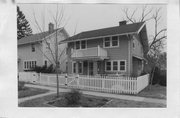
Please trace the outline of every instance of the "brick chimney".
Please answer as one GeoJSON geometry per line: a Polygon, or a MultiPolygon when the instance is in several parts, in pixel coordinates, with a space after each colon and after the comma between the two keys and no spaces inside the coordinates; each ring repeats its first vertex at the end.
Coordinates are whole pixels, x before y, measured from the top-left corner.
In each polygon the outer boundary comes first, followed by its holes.
{"type": "Polygon", "coordinates": [[[127,22],[125,19],[124,21],[120,21],[119,24],[119,26],[126,25],[126,21],[127,22]]]}
{"type": "Polygon", "coordinates": [[[49,25],[49,33],[53,32],[54,28],[54,24],[50,22],[49,25]]]}

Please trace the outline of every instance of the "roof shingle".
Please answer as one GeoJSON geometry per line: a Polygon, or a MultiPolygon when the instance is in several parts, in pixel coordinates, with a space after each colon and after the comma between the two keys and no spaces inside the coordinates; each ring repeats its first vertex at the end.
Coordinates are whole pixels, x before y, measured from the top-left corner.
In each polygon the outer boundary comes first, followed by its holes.
{"type": "Polygon", "coordinates": [[[103,36],[101,37],[110,35],[123,34],[127,34],[137,32],[144,23],[145,22],[138,22],[140,23],[127,24],[125,25],[112,27],[100,29],[88,31],[82,32],[78,34],[68,38],[60,42],[63,42],[61,43],[66,42],[70,42],[75,40],[82,39],[93,38],[103,36]]]}

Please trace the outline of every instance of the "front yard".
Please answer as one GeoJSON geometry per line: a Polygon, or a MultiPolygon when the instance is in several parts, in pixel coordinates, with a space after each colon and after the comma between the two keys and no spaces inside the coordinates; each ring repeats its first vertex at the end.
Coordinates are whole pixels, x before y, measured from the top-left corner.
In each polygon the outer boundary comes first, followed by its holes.
{"type": "Polygon", "coordinates": [[[148,87],[147,87],[142,91],[138,94],[137,95],[137,96],[146,97],[155,98],[162,99],[166,99],[166,88],[167,87],[158,85],[154,85],[150,88],[152,89],[150,91],[148,87]]]}
{"type": "Polygon", "coordinates": [[[141,102],[125,100],[118,99],[114,99],[98,97],[87,95],[83,95],[83,96],[80,101],[81,101],[82,104],[78,105],[72,105],[68,106],[64,104],[63,95],[65,93],[60,93],[60,98],[57,99],[56,96],[56,94],[50,95],[44,97],[38,98],[31,100],[29,100],[19,104],[19,107],[145,107],[143,108],[150,107],[166,107],[166,105],[160,104],[151,103],[141,102]]]}
{"type": "Polygon", "coordinates": [[[18,91],[18,98],[20,98],[32,96],[44,93],[48,92],[49,90],[40,89],[38,88],[24,87],[24,88],[18,91]]]}

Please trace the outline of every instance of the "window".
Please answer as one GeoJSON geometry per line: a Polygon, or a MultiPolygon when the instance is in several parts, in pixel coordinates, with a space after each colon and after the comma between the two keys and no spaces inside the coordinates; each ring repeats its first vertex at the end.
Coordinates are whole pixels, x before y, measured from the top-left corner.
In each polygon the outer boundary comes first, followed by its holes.
{"type": "Polygon", "coordinates": [[[47,60],[45,60],[44,64],[47,68],[47,60]]]}
{"type": "Polygon", "coordinates": [[[107,71],[111,71],[111,62],[106,62],[106,69],[107,71]]]}
{"type": "Polygon", "coordinates": [[[110,47],[110,37],[105,37],[104,47],[105,46],[106,47],[110,47]]]}
{"type": "Polygon", "coordinates": [[[112,39],[112,46],[118,46],[118,37],[117,36],[113,36],[112,39]]]}
{"type": "Polygon", "coordinates": [[[81,49],[85,49],[86,47],[86,41],[81,41],[81,49]]]}
{"type": "Polygon", "coordinates": [[[75,42],[75,49],[78,49],[76,50],[81,49],[86,49],[87,47],[87,41],[85,40],[83,41],[79,41],[75,42]]]}
{"type": "Polygon", "coordinates": [[[47,44],[47,47],[45,48],[49,49],[50,47],[50,43],[49,42],[45,43],[47,44]]]}
{"type": "Polygon", "coordinates": [[[82,73],[82,63],[80,63],[82,62],[78,63],[78,73],[82,73]]]}
{"type": "Polygon", "coordinates": [[[118,47],[119,45],[119,43],[118,36],[115,36],[111,37],[105,37],[104,40],[104,47],[118,47]]]}
{"type": "Polygon", "coordinates": [[[24,61],[24,69],[26,70],[31,69],[36,67],[36,61],[24,61]]]}
{"type": "Polygon", "coordinates": [[[120,71],[125,71],[125,61],[120,61],[120,71]]]}
{"type": "Polygon", "coordinates": [[[73,73],[76,73],[76,64],[77,63],[73,62],[73,73]]]}
{"type": "Polygon", "coordinates": [[[113,61],[113,71],[117,71],[118,69],[118,61],[113,61]]]}
{"type": "Polygon", "coordinates": [[[80,41],[78,41],[74,44],[76,45],[76,49],[80,49],[80,41]]]}
{"type": "Polygon", "coordinates": [[[33,52],[35,52],[35,45],[33,44],[31,45],[32,51],[33,52]]]}
{"type": "Polygon", "coordinates": [[[133,49],[135,49],[135,39],[133,39],[133,49]]]}

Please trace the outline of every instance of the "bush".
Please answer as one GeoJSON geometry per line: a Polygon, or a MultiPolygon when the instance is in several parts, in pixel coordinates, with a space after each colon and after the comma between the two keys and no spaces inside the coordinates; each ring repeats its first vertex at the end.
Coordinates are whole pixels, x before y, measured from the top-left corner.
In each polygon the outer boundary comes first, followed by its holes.
{"type": "Polygon", "coordinates": [[[26,82],[19,81],[18,84],[18,90],[24,90],[25,86],[24,87],[25,83],[26,82]]]}
{"type": "Polygon", "coordinates": [[[54,67],[53,69],[53,65],[52,63],[49,67],[45,66],[45,65],[41,67],[39,66],[37,66],[33,69],[30,71],[36,71],[34,72],[41,73],[39,72],[44,73],[54,73],[55,71],[54,67]]]}
{"type": "Polygon", "coordinates": [[[65,98],[67,102],[68,105],[75,105],[79,104],[82,94],[81,92],[78,91],[80,90],[72,89],[71,92],[65,94],[65,98]]]}
{"type": "Polygon", "coordinates": [[[161,70],[157,67],[156,66],[154,73],[152,84],[154,85],[157,84],[164,86],[166,86],[166,70],[161,70]]]}

